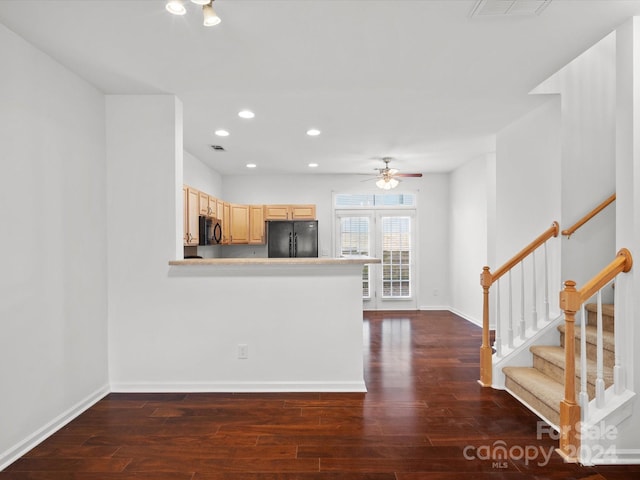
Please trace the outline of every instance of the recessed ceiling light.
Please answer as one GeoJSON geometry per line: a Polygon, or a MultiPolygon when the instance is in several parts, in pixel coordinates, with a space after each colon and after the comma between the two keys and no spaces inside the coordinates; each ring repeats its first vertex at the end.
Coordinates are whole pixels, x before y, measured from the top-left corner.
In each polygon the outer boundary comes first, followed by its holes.
{"type": "Polygon", "coordinates": [[[317,136],[321,134],[321,131],[317,129],[313,128],[308,130],[307,130],[306,134],[310,136],[317,136]]]}
{"type": "Polygon", "coordinates": [[[203,6],[203,5],[207,5],[211,0],[191,0],[192,2],[192,3],[203,6]]]}
{"type": "Polygon", "coordinates": [[[253,112],[249,110],[243,110],[238,113],[238,116],[242,118],[249,119],[254,118],[255,116],[254,112],[253,112]]]}
{"type": "Polygon", "coordinates": [[[315,168],[319,166],[319,164],[315,163],[310,163],[309,162],[308,167],[313,168],[315,168]]]}
{"type": "Polygon", "coordinates": [[[223,129],[219,129],[219,130],[214,131],[215,135],[223,137],[229,136],[229,132],[223,129]]]}
{"type": "Polygon", "coordinates": [[[248,168],[256,168],[257,166],[256,164],[250,163],[245,166],[248,168]]]}

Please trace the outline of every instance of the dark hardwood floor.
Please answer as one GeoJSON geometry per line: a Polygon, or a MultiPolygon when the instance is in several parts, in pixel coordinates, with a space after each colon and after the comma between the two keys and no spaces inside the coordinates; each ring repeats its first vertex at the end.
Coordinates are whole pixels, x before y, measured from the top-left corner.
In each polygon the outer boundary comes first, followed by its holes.
{"type": "Polygon", "coordinates": [[[537,418],[505,392],[482,388],[477,384],[480,329],[448,312],[365,313],[365,365],[368,394],[311,393],[298,394],[111,394],[1,473],[0,480],[100,479],[187,480],[325,480],[512,479],[566,479],[611,480],[640,478],[640,466],[602,467],[589,468],[564,463],[552,450],[558,443],[547,435],[537,438],[537,418]],[[507,448],[508,456],[500,456],[499,446],[507,448]]]}

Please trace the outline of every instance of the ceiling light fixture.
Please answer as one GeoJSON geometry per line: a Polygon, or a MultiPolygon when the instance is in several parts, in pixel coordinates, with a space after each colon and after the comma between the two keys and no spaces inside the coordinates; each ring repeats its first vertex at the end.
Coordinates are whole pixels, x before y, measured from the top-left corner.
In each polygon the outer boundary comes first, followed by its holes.
{"type": "Polygon", "coordinates": [[[227,130],[221,129],[219,129],[214,132],[216,136],[226,137],[230,135],[230,134],[227,130]]]}
{"type": "Polygon", "coordinates": [[[169,12],[174,15],[184,15],[186,12],[186,8],[185,8],[183,0],[169,0],[166,5],[166,10],[169,12]]]}
{"type": "Polygon", "coordinates": [[[399,184],[399,180],[392,178],[384,177],[376,181],[376,186],[381,189],[385,190],[389,190],[395,188],[399,184]]]}
{"type": "MultiPolygon", "coordinates": [[[[202,6],[203,14],[204,18],[203,25],[206,26],[215,26],[221,22],[220,18],[214,10],[212,6],[212,0],[206,4],[202,6]]],[[[197,3],[199,2],[194,2],[197,3]]]]}
{"type": "Polygon", "coordinates": [[[256,168],[257,166],[256,164],[250,163],[245,166],[248,168],[256,168]]]}
{"type": "Polygon", "coordinates": [[[317,129],[313,128],[308,130],[307,130],[306,134],[309,136],[317,136],[321,134],[321,131],[317,129]]]}
{"type": "MultiPolygon", "coordinates": [[[[203,17],[203,26],[213,26],[219,24],[221,20],[212,7],[213,0],[191,0],[191,2],[202,7],[203,17]]],[[[184,4],[184,0],[168,0],[166,4],[166,10],[175,15],[183,15],[187,12],[184,4]]]]}
{"type": "Polygon", "coordinates": [[[255,115],[252,111],[248,110],[243,110],[238,113],[239,118],[240,117],[246,119],[251,119],[255,117],[255,115]]]}
{"type": "Polygon", "coordinates": [[[310,163],[309,162],[308,167],[312,168],[316,168],[320,165],[317,163],[310,163]]]}

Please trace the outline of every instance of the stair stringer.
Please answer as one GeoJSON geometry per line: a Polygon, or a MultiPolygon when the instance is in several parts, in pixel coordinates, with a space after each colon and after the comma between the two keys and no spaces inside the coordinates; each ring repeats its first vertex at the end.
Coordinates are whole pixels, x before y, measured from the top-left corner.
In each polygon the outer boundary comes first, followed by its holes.
{"type": "MultiPolygon", "coordinates": [[[[530,351],[530,347],[534,345],[558,345],[560,340],[560,334],[557,328],[564,320],[564,316],[561,314],[548,322],[534,334],[525,340],[515,344],[513,349],[507,352],[501,356],[493,355],[492,388],[501,390],[505,390],[505,376],[502,369],[509,366],[532,366],[533,362],[533,357],[530,351]]],[[[518,398],[518,400],[530,409],[533,409],[527,403],[518,398]]]]}
{"type": "Polygon", "coordinates": [[[602,409],[597,408],[595,399],[590,401],[587,408],[587,419],[583,419],[580,427],[581,446],[577,456],[580,463],[587,466],[602,465],[640,464],[640,451],[620,449],[617,446],[617,432],[616,427],[632,415],[636,393],[627,389],[620,394],[615,394],[615,385],[608,388],[605,392],[605,405],[602,409]]]}

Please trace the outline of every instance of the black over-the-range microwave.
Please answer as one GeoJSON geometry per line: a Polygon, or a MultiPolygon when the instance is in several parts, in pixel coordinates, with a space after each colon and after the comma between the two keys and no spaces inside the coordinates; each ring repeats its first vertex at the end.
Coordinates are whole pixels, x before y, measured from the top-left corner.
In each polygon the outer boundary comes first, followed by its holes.
{"type": "Polygon", "coordinates": [[[214,218],[203,216],[199,216],[199,245],[215,245],[220,243],[222,239],[222,229],[219,220],[214,218]]]}

